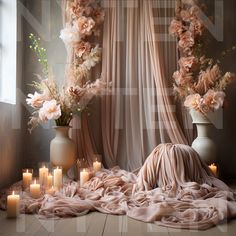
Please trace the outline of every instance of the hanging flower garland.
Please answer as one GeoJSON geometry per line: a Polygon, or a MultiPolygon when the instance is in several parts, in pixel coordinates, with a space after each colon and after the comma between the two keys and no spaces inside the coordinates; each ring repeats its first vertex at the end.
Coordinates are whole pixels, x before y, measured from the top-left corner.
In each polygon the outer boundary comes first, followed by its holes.
{"type": "Polygon", "coordinates": [[[67,81],[69,85],[74,86],[83,86],[87,81],[89,77],[89,72],[96,64],[100,62],[101,58],[101,48],[98,43],[92,43],[93,39],[100,35],[100,32],[104,19],[105,14],[103,10],[100,5],[100,1],[90,0],[81,0],[69,2],[68,9],[67,8],[69,20],[66,24],[65,28],[61,30],[60,38],[64,41],[69,55],[73,56],[67,71],[67,81]]]}
{"type": "Polygon", "coordinates": [[[223,106],[225,95],[224,91],[235,77],[235,75],[229,72],[223,73],[220,67],[219,60],[215,60],[211,58],[206,57],[204,50],[208,37],[205,25],[200,16],[201,11],[204,12],[205,6],[200,4],[195,0],[182,0],[177,12],[176,18],[172,20],[169,28],[170,34],[177,38],[179,51],[181,56],[178,62],[180,68],[173,74],[174,84],[174,90],[176,95],[183,99],[185,106],[190,109],[194,109],[206,115],[208,112],[216,110],[223,106]]]}

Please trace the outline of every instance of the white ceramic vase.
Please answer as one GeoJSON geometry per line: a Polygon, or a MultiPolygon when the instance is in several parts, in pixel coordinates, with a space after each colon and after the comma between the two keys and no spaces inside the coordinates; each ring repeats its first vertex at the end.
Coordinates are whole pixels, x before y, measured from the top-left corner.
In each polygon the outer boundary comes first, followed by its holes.
{"type": "Polygon", "coordinates": [[[191,108],[190,113],[190,114],[192,118],[192,124],[196,124],[197,130],[197,138],[193,141],[192,146],[193,149],[198,153],[200,157],[206,164],[210,164],[215,162],[216,160],[216,146],[215,144],[209,136],[209,132],[212,126],[212,124],[209,119],[200,112],[197,111],[191,108]]]}
{"type": "Polygon", "coordinates": [[[69,138],[68,132],[70,127],[68,126],[55,126],[54,129],[56,130],[56,134],[55,138],[51,140],[50,147],[50,160],[53,166],[60,166],[62,167],[64,172],[65,172],[71,167],[75,164],[76,155],[75,152],[76,151],[74,142],[69,138]]]}

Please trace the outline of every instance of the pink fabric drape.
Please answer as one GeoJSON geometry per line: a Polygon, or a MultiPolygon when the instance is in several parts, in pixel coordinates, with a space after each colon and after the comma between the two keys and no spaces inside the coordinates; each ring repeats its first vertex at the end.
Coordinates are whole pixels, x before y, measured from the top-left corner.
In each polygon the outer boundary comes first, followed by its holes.
{"type": "MultiPolygon", "coordinates": [[[[133,173],[122,170],[118,167],[108,170],[105,169],[96,173],[97,174],[82,186],[78,182],[70,181],[64,184],[63,188],[52,195],[44,193],[40,199],[32,199],[28,191],[21,192],[21,212],[31,214],[37,213],[41,218],[79,216],[95,210],[108,214],[127,215],[132,218],[146,222],[151,222],[159,225],[176,228],[195,229],[207,229],[215,225],[224,220],[236,217],[236,193],[221,181],[212,176],[209,169],[201,160],[198,155],[191,147],[180,144],[161,144],[152,151],[137,175],[133,173]]],[[[6,209],[6,195],[7,191],[0,193],[0,209],[6,209]]],[[[16,190],[21,188],[21,182],[10,188],[16,190]]]]}
{"type": "MultiPolygon", "coordinates": [[[[77,149],[77,158],[82,158],[86,159],[89,165],[92,165],[93,160],[93,156],[96,152],[96,148],[90,131],[88,119],[88,116],[86,112],[82,112],[81,116],[77,116],[73,117],[73,119],[71,123],[72,126],[72,130],[70,134],[73,140],[75,141],[77,149]]],[[[68,22],[69,20],[68,11],[68,6],[71,2],[75,2],[78,0],[63,0],[62,4],[63,16],[63,23],[64,27],[68,22]]],[[[71,48],[66,50],[68,54],[67,57],[66,73],[69,68],[74,66],[74,53],[72,49],[71,48]]]]}
{"type": "Polygon", "coordinates": [[[187,141],[181,129],[176,116],[172,107],[175,104],[171,100],[170,96],[166,90],[168,86],[165,69],[164,59],[160,57],[160,50],[159,39],[155,37],[154,22],[152,13],[153,5],[153,1],[147,0],[149,1],[142,1],[142,5],[144,13],[144,19],[146,32],[145,33],[146,39],[148,43],[149,51],[151,59],[152,67],[154,75],[158,97],[159,98],[158,102],[163,110],[159,110],[161,121],[172,143],[182,143],[186,145],[187,141]]]}
{"type": "MultiPolygon", "coordinates": [[[[153,9],[157,7],[154,3],[159,1],[149,1],[139,0],[130,5],[124,5],[124,2],[114,1],[106,1],[106,13],[103,36],[103,50],[102,75],[105,81],[112,82],[112,96],[105,96],[102,100],[102,133],[105,163],[110,167],[117,164],[126,169],[132,170],[142,165],[146,157],[154,147],[161,142],[187,143],[186,139],[176,117],[175,110],[175,105],[172,101],[171,94],[170,80],[173,72],[176,68],[176,45],[166,42],[168,50],[164,51],[162,46],[154,30],[154,24],[153,9]],[[171,62],[167,65],[168,61],[166,57],[166,52],[170,53],[169,57],[171,62]]],[[[173,9],[169,14],[175,15],[173,9]]]]}

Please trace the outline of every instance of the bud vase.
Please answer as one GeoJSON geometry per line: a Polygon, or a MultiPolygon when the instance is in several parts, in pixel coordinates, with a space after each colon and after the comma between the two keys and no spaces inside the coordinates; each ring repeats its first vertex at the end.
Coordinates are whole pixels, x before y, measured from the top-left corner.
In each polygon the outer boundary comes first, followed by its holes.
{"type": "Polygon", "coordinates": [[[74,142],[69,138],[69,134],[68,134],[70,126],[55,126],[54,128],[56,132],[56,134],[55,138],[51,140],[50,147],[50,160],[53,166],[60,166],[63,168],[63,172],[65,172],[71,167],[75,164],[75,151],[76,151],[74,142]]]}
{"type": "Polygon", "coordinates": [[[208,165],[215,162],[216,160],[216,146],[215,144],[209,136],[210,129],[212,128],[212,124],[210,120],[204,115],[200,112],[197,111],[191,108],[190,113],[190,114],[192,118],[192,123],[196,125],[197,129],[197,138],[193,141],[192,146],[192,147],[199,155],[202,160],[208,165]]]}

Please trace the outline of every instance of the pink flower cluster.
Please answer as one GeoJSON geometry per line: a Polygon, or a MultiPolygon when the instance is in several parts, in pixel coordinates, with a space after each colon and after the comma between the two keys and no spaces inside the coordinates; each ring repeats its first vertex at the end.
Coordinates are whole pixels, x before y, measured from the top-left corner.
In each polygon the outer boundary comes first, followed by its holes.
{"type": "Polygon", "coordinates": [[[92,36],[99,36],[101,26],[104,20],[105,15],[104,11],[100,6],[99,1],[91,0],[84,1],[80,0],[72,0],[69,5],[68,8],[69,21],[64,29],[61,30],[60,38],[64,41],[69,54],[74,52],[75,56],[72,67],[67,70],[67,81],[70,86],[82,86],[87,81],[87,77],[89,70],[93,67],[100,61],[101,55],[101,49],[98,44],[91,43],[92,36]]]}
{"type": "Polygon", "coordinates": [[[189,108],[197,110],[205,114],[210,111],[218,110],[223,104],[225,94],[223,91],[226,87],[234,78],[234,74],[227,72],[223,75],[217,63],[216,64],[212,58],[207,58],[202,51],[202,47],[205,39],[205,30],[204,25],[199,16],[202,9],[197,5],[196,1],[184,0],[186,1],[182,1],[182,6],[179,10],[175,19],[172,20],[169,29],[170,34],[177,38],[178,42],[178,47],[181,56],[178,62],[179,68],[173,75],[174,83],[174,92],[181,98],[185,100],[184,105],[189,108]]]}
{"type": "Polygon", "coordinates": [[[67,77],[66,84],[61,88],[58,87],[56,82],[51,73],[50,72],[45,80],[38,76],[40,82],[34,82],[35,87],[39,92],[36,91],[34,94],[28,94],[27,102],[34,110],[33,114],[29,122],[30,131],[40,123],[50,120],[55,120],[57,125],[69,125],[73,115],[81,111],[86,108],[91,100],[94,96],[109,92],[109,86],[110,86],[98,79],[93,82],[89,82],[89,71],[101,60],[101,48],[99,44],[91,43],[90,39],[94,41],[94,36],[99,36],[100,27],[104,20],[104,11],[100,6],[99,0],[72,0],[69,5],[67,12],[69,16],[69,21],[64,29],[61,30],[60,37],[64,42],[68,51],[69,56],[74,58],[66,72],[67,77]]]}

